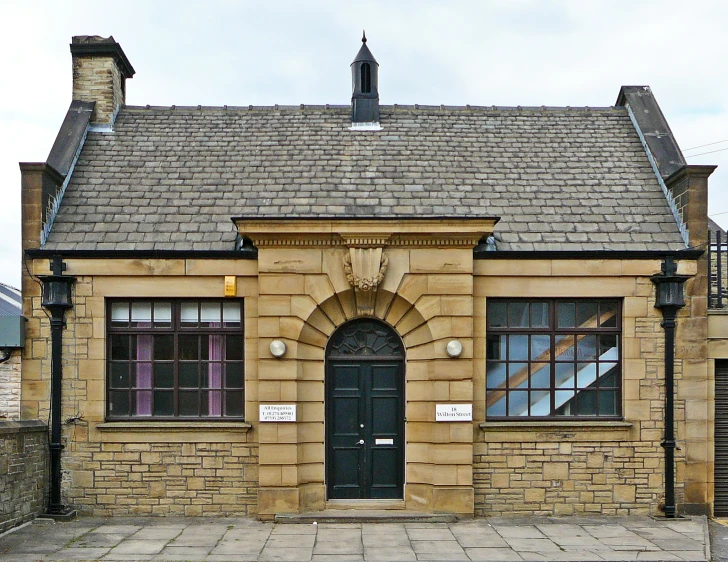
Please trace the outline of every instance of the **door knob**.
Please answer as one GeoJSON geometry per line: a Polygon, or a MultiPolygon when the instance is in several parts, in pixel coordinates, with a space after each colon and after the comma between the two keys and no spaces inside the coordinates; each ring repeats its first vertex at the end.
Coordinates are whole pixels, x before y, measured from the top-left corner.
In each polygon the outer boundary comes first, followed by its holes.
{"type": "Polygon", "coordinates": [[[357,444],[362,445],[366,442],[362,439],[360,439],[357,444]]]}

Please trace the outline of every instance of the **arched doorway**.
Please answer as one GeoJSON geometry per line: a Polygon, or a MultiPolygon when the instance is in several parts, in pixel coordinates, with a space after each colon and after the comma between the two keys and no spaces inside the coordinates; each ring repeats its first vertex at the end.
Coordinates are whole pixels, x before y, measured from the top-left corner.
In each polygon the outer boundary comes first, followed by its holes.
{"type": "Polygon", "coordinates": [[[332,335],[326,348],[326,471],[328,499],[402,499],[404,478],[404,346],[399,336],[390,326],[378,320],[367,318],[353,320],[342,325],[332,335]]]}

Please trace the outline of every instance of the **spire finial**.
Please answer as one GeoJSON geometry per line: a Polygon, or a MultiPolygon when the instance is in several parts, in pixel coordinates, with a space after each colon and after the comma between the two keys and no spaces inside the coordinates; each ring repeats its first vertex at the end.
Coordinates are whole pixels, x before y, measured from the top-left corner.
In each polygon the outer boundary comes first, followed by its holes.
{"type": "Polygon", "coordinates": [[[367,42],[367,39],[365,34],[365,30],[363,30],[363,33],[362,42],[365,43],[367,42]]]}

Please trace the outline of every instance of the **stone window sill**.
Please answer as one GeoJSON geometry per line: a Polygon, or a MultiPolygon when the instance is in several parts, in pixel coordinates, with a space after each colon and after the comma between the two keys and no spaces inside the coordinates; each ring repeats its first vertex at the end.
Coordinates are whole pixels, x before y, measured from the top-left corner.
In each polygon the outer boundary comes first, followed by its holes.
{"type": "Polygon", "coordinates": [[[513,422],[505,421],[480,423],[479,427],[486,435],[486,441],[493,442],[508,442],[532,439],[539,441],[618,441],[628,440],[633,427],[633,423],[622,421],[602,421],[598,420],[590,421],[574,421],[541,420],[537,421],[513,422]]]}
{"type": "Polygon", "coordinates": [[[247,442],[247,434],[253,426],[247,422],[201,421],[115,421],[96,424],[95,428],[99,433],[99,441],[123,443],[144,442],[193,443],[210,442],[247,442]]]}

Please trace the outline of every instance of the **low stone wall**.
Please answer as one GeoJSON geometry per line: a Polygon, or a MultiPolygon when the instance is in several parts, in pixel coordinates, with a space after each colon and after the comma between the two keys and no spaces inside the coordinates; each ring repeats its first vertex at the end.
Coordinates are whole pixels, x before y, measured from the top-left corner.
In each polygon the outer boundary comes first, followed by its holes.
{"type": "Polygon", "coordinates": [[[47,426],[39,421],[0,421],[0,533],[33,519],[45,510],[48,479],[48,441],[47,426]]]}

